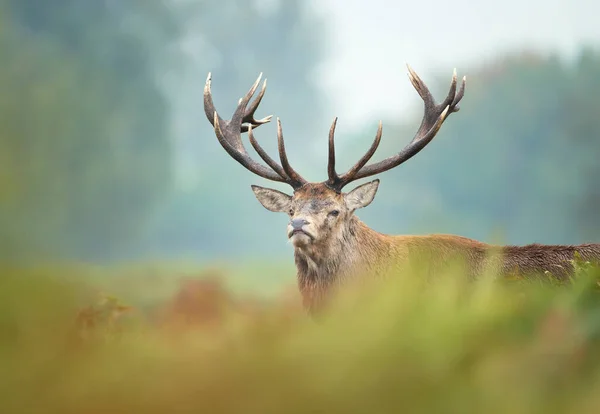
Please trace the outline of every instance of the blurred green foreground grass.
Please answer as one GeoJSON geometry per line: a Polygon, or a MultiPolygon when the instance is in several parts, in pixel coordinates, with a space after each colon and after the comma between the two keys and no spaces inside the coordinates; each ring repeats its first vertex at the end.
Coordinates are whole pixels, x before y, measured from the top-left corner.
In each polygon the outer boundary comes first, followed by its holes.
{"type": "Polygon", "coordinates": [[[291,272],[289,290],[266,297],[244,295],[221,283],[223,277],[217,270],[200,272],[177,279],[165,268],[146,269],[149,277],[118,291],[128,276],[112,277],[114,270],[79,267],[24,269],[4,269],[0,278],[0,413],[7,413],[333,413],[600,413],[600,329],[599,270],[580,264],[573,284],[567,287],[537,283],[500,283],[489,280],[468,284],[449,270],[434,283],[421,283],[420,275],[404,274],[383,285],[368,287],[342,295],[319,321],[307,319],[300,307],[291,272]],[[147,294],[166,280],[178,280],[167,296],[147,294]]]}

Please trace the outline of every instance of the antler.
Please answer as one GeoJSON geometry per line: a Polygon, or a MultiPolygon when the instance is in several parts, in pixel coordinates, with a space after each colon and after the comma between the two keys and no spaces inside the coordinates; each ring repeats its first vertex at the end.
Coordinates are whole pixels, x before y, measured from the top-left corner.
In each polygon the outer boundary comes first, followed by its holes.
{"type": "Polygon", "coordinates": [[[254,119],[254,115],[266,91],[266,78],[256,99],[247,107],[258,86],[262,76],[262,72],[246,95],[238,101],[238,105],[230,120],[221,119],[214,106],[211,91],[211,74],[209,72],[204,89],[204,108],[206,116],[214,128],[215,133],[220,143],[229,155],[250,171],[264,178],[274,181],[287,183],[295,189],[299,188],[307,182],[290,166],[286,154],[281,124],[278,118],[278,146],[281,165],[272,159],[256,141],[252,132],[252,128],[256,128],[271,121],[271,115],[259,120],[254,119]],[[252,159],[247,152],[240,137],[242,132],[248,132],[250,142],[259,155],[267,164],[270,168],[265,167],[252,159]]]}
{"type": "Polygon", "coordinates": [[[411,158],[428,145],[438,132],[444,122],[450,114],[460,110],[459,103],[463,97],[466,83],[466,77],[463,78],[460,88],[457,93],[457,80],[456,69],[454,71],[449,93],[442,103],[436,104],[434,98],[425,84],[408,64],[409,78],[414,87],[424,101],[424,115],[420,126],[412,141],[397,154],[370,165],[365,165],[374,154],[379,145],[382,134],[382,125],[380,121],[376,136],[370,148],[356,164],[345,173],[340,176],[335,172],[335,158],[334,135],[337,118],[333,122],[329,135],[329,150],[328,173],[329,178],[325,183],[332,188],[339,191],[350,182],[386,171],[399,165],[411,158]]]}

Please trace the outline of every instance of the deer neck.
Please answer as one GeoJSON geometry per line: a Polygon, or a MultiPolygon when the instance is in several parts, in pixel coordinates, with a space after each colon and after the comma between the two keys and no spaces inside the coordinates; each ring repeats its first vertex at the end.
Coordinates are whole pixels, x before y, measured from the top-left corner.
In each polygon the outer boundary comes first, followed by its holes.
{"type": "Polygon", "coordinates": [[[380,234],[371,229],[354,215],[347,226],[337,239],[315,244],[306,249],[295,249],[295,261],[298,272],[298,281],[301,288],[308,285],[325,288],[335,284],[339,284],[367,267],[386,248],[380,234]]]}
{"type": "Polygon", "coordinates": [[[315,245],[308,249],[295,249],[295,261],[297,269],[297,281],[304,307],[313,316],[318,314],[319,310],[329,302],[331,291],[360,276],[377,270],[376,264],[379,259],[390,254],[389,247],[389,240],[386,244],[386,236],[373,230],[354,216],[343,232],[339,235],[337,240],[315,245]]]}

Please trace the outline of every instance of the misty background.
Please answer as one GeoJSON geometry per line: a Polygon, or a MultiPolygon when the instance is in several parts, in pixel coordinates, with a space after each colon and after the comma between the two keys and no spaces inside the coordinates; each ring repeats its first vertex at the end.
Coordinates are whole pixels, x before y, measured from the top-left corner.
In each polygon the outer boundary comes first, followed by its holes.
{"type": "MultiPolygon", "coordinates": [[[[307,179],[320,182],[326,178],[327,136],[332,118],[339,117],[336,135],[338,172],[351,167],[372,143],[379,120],[383,120],[383,138],[373,162],[396,153],[409,142],[421,122],[422,102],[406,76],[408,62],[430,87],[438,101],[446,95],[454,67],[460,77],[467,75],[467,89],[459,112],[450,116],[433,142],[406,164],[380,175],[382,183],[374,203],[356,214],[376,231],[407,234],[452,233],[489,242],[519,244],[600,242],[600,125],[598,121],[600,88],[600,6],[593,1],[431,1],[423,3],[385,1],[203,0],[0,0],[0,238],[3,260],[64,259],[103,262],[107,261],[177,259],[242,261],[248,259],[292,261],[292,249],[285,237],[286,216],[265,211],[250,190],[251,183],[291,192],[290,188],[252,175],[224,152],[203,112],[202,95],[207,74],[212,71],[214,103],[222,117],[229,119],[238,101],[262,71],[269,87],[256,115],[281,117],[290,163],[307,179]]],[[[256,139],[276,158],[276,125],[273,121],[255,131],[256,139]]],[[[243,140],[251,155],[257,158],[244,133],[243,140]]]]}

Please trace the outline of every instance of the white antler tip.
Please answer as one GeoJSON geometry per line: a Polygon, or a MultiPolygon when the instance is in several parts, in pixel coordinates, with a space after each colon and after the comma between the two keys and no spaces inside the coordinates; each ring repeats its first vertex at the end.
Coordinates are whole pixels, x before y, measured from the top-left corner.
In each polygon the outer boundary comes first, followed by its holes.
{"type": "Polygon", "coordinates": [[[214,124],[214,128],[216,132],[220,132],[221,131],[219,122],[219,118],[217,113],[218,112],[214,111],[213,120],[214,124]]]}

